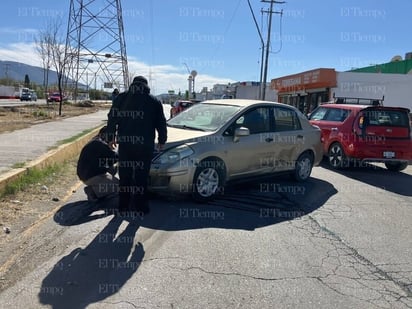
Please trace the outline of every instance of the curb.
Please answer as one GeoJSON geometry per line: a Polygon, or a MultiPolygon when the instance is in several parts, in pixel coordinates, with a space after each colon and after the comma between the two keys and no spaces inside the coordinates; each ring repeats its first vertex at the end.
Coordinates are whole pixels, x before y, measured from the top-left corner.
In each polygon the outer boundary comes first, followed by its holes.
{"type": "Polygon", "coordinates": [[[42,155],[38,158],[32,161],[28,162],[25,167],[13,169],[0,175],[0,193],[4,192],[5,189],[8,184],[20,178],[31,169],[35,168],[42,169],[51,165],[64,162],[66,160],[70,159],[79,154],[84,145],[93,137],[97,134],[103,125],[94,129],[90,132],[85,135],[80,137],[72,142],[58,146],[57,148],[53,149],[42,155]]]}

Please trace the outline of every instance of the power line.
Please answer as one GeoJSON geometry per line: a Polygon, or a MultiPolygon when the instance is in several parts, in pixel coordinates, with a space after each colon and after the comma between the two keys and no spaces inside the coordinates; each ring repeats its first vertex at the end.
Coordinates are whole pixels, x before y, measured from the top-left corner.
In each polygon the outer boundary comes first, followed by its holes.
{"type": "Polygon", "coordinates": [[[267,40],[265,48],[265,55],[263,73],[263,80],[261,86],[261,99],[265,101],[266,91],[267,72],[268,70],[269,53],[270,41],[271,33],[272,15],[273,13],[278,14],[282,14],[282,11],[273,11],[273,8],[274,4],[282,4],[286,3],[285,1],[263,0],[261,0],[261,2],[268,3],[270,3],[270,6],[269,10],[262,10],[262,13],[266,13],[270,15],[269,16],[267,40]]]}
{"type": "Polygon", "coordinates": [[[260,83],[259,92],[259,98],[261,98],[262,85],[263,79],[263,69],[264,55],[265,45],[263,37],[256,19],[254,13],[253,9],[250,3],[250,0],[248,0],[248,2],[249,8],[252,14],[253,19],[259,35],[261,42],[261,56],[260,67],[261,65],[260,72],[260,76],[259,85],[260,83]]]}
{"type": "MultiPolygon", "coordinates": [[[[223,38],[227,36],[227,34],[230,29],[234,19],[240,6],[242,0],[239,0],[233,12],[225,29],[223,33],[223,38]]],[[[218,52],[221,47],[222,44],[218,44],[215,49],[213,53],[212,59],[214,59],[218,52]]]]}
{"type": "Polygon", "coordinates": [[[283,11],[282,9],[280,14],[279,29],[279,34],[280,44],[278,50],[274,51],[271,50],[270,52],[271,54],[275,54],[279,53],[282,49],[283,45],[283,41],[282,36],[283,36],[282,25],[283,11]]]}

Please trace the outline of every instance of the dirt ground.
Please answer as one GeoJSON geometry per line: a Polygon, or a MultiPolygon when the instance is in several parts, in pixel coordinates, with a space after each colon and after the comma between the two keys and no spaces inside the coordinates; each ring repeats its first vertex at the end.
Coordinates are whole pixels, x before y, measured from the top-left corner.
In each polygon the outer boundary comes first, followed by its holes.
{"type": "Polygon", "coordinates": [[[60,117],[59,114],[59,104],[54,103],[39,105],[30,105],[10,107],[0,107],[0,134],[3,133],[25,128],[38,123],[57,120],[60,119],[95,112],[100,109],[107,109],[111,106],[108,104],[94,104],[90,102],[79,102],[81,103],[73,104],[67,103],[62,105],[62,112],[60,117]]]}
{"type": "MultiPolygon", "coordinates": [[[[0,199],[0,228],[10,228],[20,218],[28,215],[32,215],[40,210],[32,209],[30,205],[35,201],[52,201],[53,198],[60,200],[67,194],[67,190],[79,181],[76,174],[76,168],[77,158],[73,158],[67,165],[64,170],[59,172],[44,180],[44,182],[32,186],[14,195],[7,196],[0,199]]],[[[62,116],[58,116],[58,104],[40,105],[32,105],[12,107],[0,107],[0,134],[6,132],[21,129],[38,123],[57,120],[63,117],[71,117],[89,113],[95,112],[101,109],[109,109],[110,105],[104,104],[80,103],[76,105],[72,104],[64,104],[62,110],[62,116]]]]}
{"type": "MultiPolygon", "coordinates": [[[[77,157],[70,159],[62,169],[38,183],[30,185],[29,187],[14,194],[5,196],[0,198],[0,249],[0,292],[7,284],[7,280],[2,280],[3,263],[7,258],[8,247],[12,246],[18,236],[28,230],[40,220],[45,217],[49,216],[62,206],[71,194],[80,187],[81,183],[76,174],[77,157]]],[[[0,107],[0,134],[6,132],[24,128],[41,122],[52,121],[65,117],[70,117],[93,112],[103,108],[108,109],[110,105],[98,105],[88,106],[64,104],[62,116],[58,116],[58,105],[51,106],[38,106],[0,107]]]]}
{"type": "MultiPolygon", "coordinates": [[[[81,183],[78,179],[76,173],[76,168],[77,158],[74,158],[64,166],[61,171],[52,175],[38,183],[31,185],[27,188],[13,195],[9,195],[0,199],[0,292],[15,283],[25,274],[31,270],[33,266],[30,262],[33,259],[26,259],[26,251],[31,249],[27,247],[28,237],[38,224],[51,217],[65,204],[72,193],[80,188],[81,183]]],[[[41,256],[42,252],[33,252],[29,254],[37,254],[41,256]]]]}

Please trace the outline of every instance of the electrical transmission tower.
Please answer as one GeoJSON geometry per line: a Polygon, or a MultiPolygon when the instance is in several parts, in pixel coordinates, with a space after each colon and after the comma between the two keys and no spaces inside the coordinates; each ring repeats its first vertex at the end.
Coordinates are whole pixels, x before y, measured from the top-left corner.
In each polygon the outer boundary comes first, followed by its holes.
{"type": "Polygon", "coordinates": [[[106,89],[119,88],[121,91],[126,89],[129,85],[129,77],[124,34],[121,4],[121,0],[70,0],[69,18],[67,30],[65,53],[65,74],[73,85],[69,85],[73,92],[75,101],[83,93],[87,93],[90,88],[96,89],[100,87],[106,89]]]}

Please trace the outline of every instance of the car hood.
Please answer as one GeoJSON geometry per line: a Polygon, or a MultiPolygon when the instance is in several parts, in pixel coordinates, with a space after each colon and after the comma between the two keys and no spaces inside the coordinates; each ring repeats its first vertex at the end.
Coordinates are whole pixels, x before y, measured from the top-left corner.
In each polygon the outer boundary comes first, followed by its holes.
{"type": "Polygon", "coordinates": [[[214,134],[214,132],[209,132],[211,131],[206,132],[188,129],[182,129],[178,128],[168,127],[167,130],[167,137],[166,148],[168,148],[176,146],[184,143],[191,142],[195,142],[197,139],[214,134]]]}

